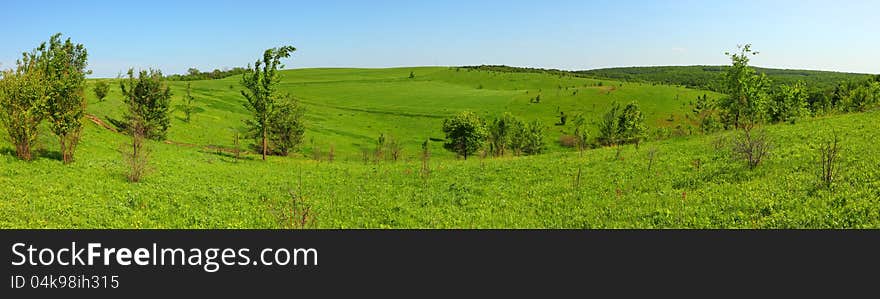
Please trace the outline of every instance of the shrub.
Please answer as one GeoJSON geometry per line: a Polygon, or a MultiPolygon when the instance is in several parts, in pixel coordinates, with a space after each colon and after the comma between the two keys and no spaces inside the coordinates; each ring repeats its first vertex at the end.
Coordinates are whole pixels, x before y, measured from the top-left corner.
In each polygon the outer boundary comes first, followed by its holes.
{"type": "Polygon", "coordinates": [[[841,144],[841,140],[836,133],[831,138],[823,142],[816,147],[821,167],[820,177],[822,184],[826,187],[831,187],[837,176],[839,169],[840,152],[842,148],[841,144]]]}
{"type": "MultiPolygon", "coordinates": [[[[274,110],[271,115],[268,125],[268,151],[277,155],[286,156],[292,151],[296,149],[302,142],[303,136],[305,132],[305,126],[303,122],[304,109],[299,104],[294,97],[288,97],[276,102],[274,110]]],[[[252,137],[258,137],[253,134],[258,132],[252,131],[252,137]]]]}
{"type": "Polygon", "coordinates": [[[37,142],[39,134],[39,125],[43,118],[43,112],[41,108],[45,102],[44,86],[41,72],[25,72],[28,68],[27,62],[21,62],[16,70],[3,71],[0,81],[0,119],[9,137],[10,142],[14,145],[17,158],[28,161],[33,158],[32,152],[37,142]]]}
{"type": "Polygon", "coordinates": [[[94,88],[94,92],[99,101],[103,102],[109,92],[109,85],[107,82],[103,81],[97,81],[95,84],[94,88]]]}
{"type": "Polygon", "coordinates": [[[446,135],[447,142],[443,147],[464,157],[464,159],[481,149],[488,135],[487,130],[483,122],[474,112],[464,111],[451,118],[444,120],[443,125],[443,130],[446,135]]]}
{"type": "Polygon", "coordinates": [[[128,70],[127,74],[128,78],[120,81],[120,87],[123,95],[128,106],[128,111],[126,116],[124,125],[121,129],[129,130],[131,125],[136,121],[141,122],[144,136],[149,139],[164,140],[168,129],[170,125],[170,116],[169,118],[171,92],[169,87],[164,82],[161,71],[152,69],[139,71],[136,78],[133,68],[128,70]]]}
{"type": "Polygon", "coordinates": [[[540,121],[536,120],[529,123],[525,126],[524,135],[524,140],[522,148],[522,153],[529,155],[539,154],[544,152],[545,148],[545,141],[544,137],[546,128],[540,121]]]}
{"type": "Polygon", "coordinates": [[[146,128],[143,121],[135,117],[129,125],[130,142],[121,152],[123,153],[123,157],[128,168],[128,172],[126,176],[129,182],[135,183],[141,181],[143,177],[148,172],[148,166],[149,150],[146,146],[146,142],[145,138],[146,132],[146,128]]]}
{"type": "Polygon", "coordinates": [[[754,169],[768,156],[770,151],[772,148],[772,142],[765,132],[755,132],[752,130],[743,130],[741,134],[737,135],[732,141],[732,146],[734,157],[745,161],[750,169],[754,169]]]}

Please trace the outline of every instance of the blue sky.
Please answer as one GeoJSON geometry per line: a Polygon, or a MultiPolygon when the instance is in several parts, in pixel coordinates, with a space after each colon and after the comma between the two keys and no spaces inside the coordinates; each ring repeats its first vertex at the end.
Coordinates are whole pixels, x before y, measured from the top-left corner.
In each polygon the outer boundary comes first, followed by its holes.
{"type": "Polygon", "coordinates": [[[57,31],[88,47],[93,77],[112,77],[128,68],[160,68],[166,73],[181,73],[191,66],[204,70],[245,65],[255,60],[266,48],[290,43],[299,49],[286,63],[288,68],[321,67],[370,67],[497,64],[574,70],[617,66],[727,64],[724,52],[746,42],[762,53],[752,60],[756,66],[880,73],[880,1],[771,1],[601,1],[489,1],[427,0],[383,1],[12,1],[0,3],[0,68],[10,68],[22,52],[33,48],[57,31]]]}

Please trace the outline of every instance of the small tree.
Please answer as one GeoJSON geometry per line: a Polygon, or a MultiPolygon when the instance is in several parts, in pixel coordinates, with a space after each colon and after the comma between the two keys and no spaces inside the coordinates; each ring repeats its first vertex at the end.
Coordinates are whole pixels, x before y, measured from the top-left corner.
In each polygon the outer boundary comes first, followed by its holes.
{"type": "Polygon", "coordinates": [[[415,77],[414,72],[410,72],[409,76],[407,77],[410,79],[414,79],[415,77]]]}
{"type": "Polygon", "coordinates": [[[46,86],[43,74],[36,69],[34,62],[25,55],[23,59],[17,61],[17,66],[15,70],[3,71],[0,77],[0,121],[3,125],[10,141],[14,145],[17,158],[29,161],[34,157],[32,153],[39,137],[39,125],[45,115],[43,110],[46,100],[46,86]]]}
{"type": "Polygon", "coordinates": [[[95,84],[94,88],[94,92],[96,96],[100,102],[103,102],[109,92],[109,85],[107,82],[103,81],[97,81],[95,84]]]}
{"type": "Polygon", "coordinates": [[[304,109],[299,104],[295,98],[288,96],[287,98],[283,98],[278,101],[270,119],[268,136],[270,146],[269,150],[286,157],[292,151],[296,149],[302,142],[305,131],[305,126],[303,122],[304,109]]]}
{"type": "Polygon", "coordinates": [[[726,70],[724,81],[724,89],[727,96],[719,105],[723,112],[723,122],[730,127],[749,130],[764,121],[765,116],[770,80],[763,74],[758,75],[754,69],[749,66],[750,57],[759,53],[751,50],[751,44],[739,46],[740,53],[724,53],[731,58],[732,66],[726,70]]]}
{"type": "Polygon", "coordinates": [[[576,148],[581,152],[582,152],[586,149],[589,138],[588,127],[588,123],[586,119],[583,115],[579,114],[575,118],[573,122],[574,127],[572,130],[572,136],[574,136],[576,148]]]}
{"type": "Polygon", "coordinates": [[[809,93],[804,82],[799,81],[793,85],[782,85],[772,96],[769,106],[768,115],[771,122],[786,122],[793,123],[804,116],[808,115],[809,111],[807,104],[809,93]]]}
{"type": "Polygon", "coordinates": [[[191,115],[195,110],[194,102],[194,98],[191,94],[191,83],[187,82],[185,94],[183,98],[183,103],[179,106],[183,113],[184,113],[185,117],[184,121],[189,123],[191,119],[191,115]]]}
{"type": "Polygon", "coordinates": [[[82,133],[84,112],[87,102],[85,98],[85,75],[90,72],[85,70],[87,63],[87,52],[82,44],[73,44],[69,38],[62,43],[60,33],[52,35],[48,43],[42,43],[30,58],[41,69],[48,85],[48,90],[46,106],[46,117],[49,122],[51,131],[58,137],[61,149],[62,160],[66,164],[73,162],[75,150],[82,133]]]}
{"type": "Polygon", "coordinates": [[[143,126],[143,134],[145,138],[157,140],[164,140],[166,136],[167,131],[170,126],[170,115],[169,117],[171,92],[169,87],[165,83],[161,71],[152,69],[139,71],[136,77],[133,69],[129,69],[127,73],[128,78],[120,81],[120,88],[128,106],[128,112],[126,116],[127,126],[130,127],[138,122],[143,126]]]}
{"type": "Polygon", "coordinates": [[[128,168],[128,172],[126,176],[129,182],[136,183],[142,180],[148,170],[148,166],[149,150],[146,146],[145,136],[147,131],[144,120],[138,114],[133,114],[134,116],[130,119],[130,123],[128,127],[129,133],[131,138],[130,143],[125,146],[122,151],[123,157],[128,168]]]}
{"type": "Polygon", "coordinates": [[[487,130],[482,120],[475,113],[468,111],[464,111],[451,118],[444,120],[442,129],[446,135],[447,142],[443,147],[462,156],[466,159],[470,155],[482,148],[488,134],[487,130]]]}
{"type": "Polygon", "coordinates": [[[506,150],[511,148],[511,140],[514,128],[520,121],[511,114],[509,113],[504,113],[501,117],[495,118],[488,127],[488,142],[489,150],[492,155],[497,157],[502,156],[506,153],[506,150]]]}
{"type": "Polygon", "coordinates": [[[266,156],[268,152],[268,145],[270,129],[270,125],[276,105],[277,98],[279,97],[276,88],[280,78],[277,74],[277,69],[285,67],[279,62],[284,58],[288,58],[296,49],[290,45],[265,50],[262,58],[258,59],[252,67],[248,65],[248,68],[242,77],[241,84],[246,89],[241,91],[242,96],[247,100],[245,106],[253,115],[253,119],[246,122],[250,129],[253,136],[259,140],[263,160],[266,160],[266,156]]]}
{"type": "Polygon", "coordinates": [[[757,132],[754,130],[743,130],[738,137],[733,139],[732,143],[734,156],[739,158],[745,161],[749,167],[749,169],[754,169],[768,156],[772,146],[770,139],[764,131],[757,132]]]}
{"type": "Polygon", "coordinates": [[[387,138],[386,146],[387,150],[391,157],[392,161],[398,161],[402,154],[402,146],[400,142],[396,137],[392,135],[388,135],[388,140],[387,138]]]}
{"type": "Polygon", "coordinates": [[[600,144],[607,146],[614,146],[620,143],[621,138],[620,135],[620,105],[614,102],[611,107],[603,116],[599,124],[599,130],[597,138],[600,144]]]}
{"type": "Polygon", "coordinates": [[[644,121],[644,117],[637,103],[636,102],[632,102],[625,107],[619,117],[618,126],[620,140],[626,143],[634,143],[638,149],[640,143],[645,137],[647,130],[644,121]]]}
{"type": "Polygon", "coordinates": [[[522,148],[522,152],[527,155],[533,155],[543,153],[545,149],[545,134],[546,126],[538,120],[530,122],[526,125],[525,136],[525,141],[522,148]]]}

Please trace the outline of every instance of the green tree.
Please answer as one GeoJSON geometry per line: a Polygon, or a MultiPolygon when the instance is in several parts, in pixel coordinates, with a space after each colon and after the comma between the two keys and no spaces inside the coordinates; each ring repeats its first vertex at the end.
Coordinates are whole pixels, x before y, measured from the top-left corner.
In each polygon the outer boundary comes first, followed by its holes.
{"type": "Polygon", "coordinates": [[[252,67],[248,65],[248,68],[242,77],[241,84],[246,89],[241,91],[242,96],[247,100],[245,106],[253,115],[253,119],[246,122],[253,136],[260,140],[262,157],[264,161],[268,152],[268,145],[270,125],[279,96],[276,86],[280,79],[277,73],[277,69],[285,67],[279,62],[284,58],[288,58],[296,49],[290,45],[265,50],[262,58],[258,59],[252,67]]]}
{"type": "Polygon", "coordinates": [[[769,107],[768,114],[770,121],[775,122],[788,122],[793,123],[799,119],[810,114],[807,105],[809,94],[803,81],[799,81],[792,85],[781,85],[776,92],[772,95],[769,107]]]}
{"type": "Polygon", "coordinates": [[[538,120],[531,121],[525,125],[524,136],[525,137],[521,152],[527,155],[533,155],[543,153],[545,149],[545,134],[546,126],[538,120]]]}
{"type": "Polygon", "coordinates": [[[647,130],[644,121],[644,117],[637,103],[635,102],[630,102],[623,110],[619,117],[618,124],[618,136],[622,143],[636,143],[636,148],[645,137],[647,130]]]}
{"type": "Polygon", "coordinates": [[[39,125],[43,118],[47,91],[45,79],[27,54],[22,59],[17,61],[17,67],[13,70],[4,70],[0,76],[0,120],[11,142],[15,147],[16,157],[28,161],[33,158],[33,149],[38,139],[39,133],[39,125]]]}
{"type": "Polygon", "coordinates": [[[576,146],[579,151],[582,151],[586,149],[589,138],[588,126],[589,124],[586,118],[582,114],[578,114],[574,119],[573,124],[572,134],[574,137],[576,142],[576,146]]]}
{"type": "Polygon", "coordinates": [[[492,155],[497,157],[504,156],[506,152],[506,150],[511,148],[511,138],[513,134],[514,127],[517,126],[520,121],[511,114],[509,113],[504,113],[501,117],[495,118],[488,127],[488,142],[489,150],[492,155]]]}
{"type": "Polygon", "coordinates": [[[619,125],[620,125],[620,115],[621,113],[619,103],[614,102],[611,107],[603,116],[599,124],[597,140],[601,144],[607,146],[613,146],[619,144],[621,140],[619,125]]]}
{"type": "Polygon", "coordinates": [[[293,97],[280,98],[276,105],[272,113],[269,124],[269,135],[270,150],[282,156],[287,156],[290,152],[294,150],[302,143],[305,130],[303,120],[304,110],[293,97]]]}
{"type": "Polygon", "coordinates": [[[185,94],[183,100],[183,104],[179,106],[182,111],[185,115],[184,121],[188,123],[190,122],[192,113],[196,112],[195,111],[194,98],[191,94],[191,83],[187,82],[185,94]]]}
{"type": "Polygon", "coordinates": [[[127,78],[120,81],[120,88],[128,106],[126,130],[130,130],[132,125],[137,124],[143,128],[135,128],[143,131],[143,136],[149,139],[164,140],[166,136],[167,130],[170,126],[170,105],[171,91],[164,81],[161,71],[152,69],[139,71],[136,77],[134,69],[128,69],[127,78]]]}
{"type": "Polygon", "coordinates": [[[484,123],[477,115],[469,111],[464,111],[451,118],[444,120],[442,128],[446,136],[447,142],[443,145],[446,149],[454,152],[462,156],[466,159],[470,155],[481,149],[488,135],[488,133],[484,123]]]}
{"type": "Polygon", "coordinates": [[[95,84],[94,88],[94,92],[99,101],[103,102],[109,92],[109,85],[107,82],[103,81],[97,81],[95,84]]]}
{"type": "Polygon", "coordinates": [[[726,70],[724,81],[724,90],[727,96],[720,103],[720,107],[724,113],[722,120],[727,126],[735,128],[743,128],[749,130],[764,121],[768,97],[768,89],[771,81],[763,74],[758,75],[754,69],[749,66],[750,57],[759,53],[751,50],[751,45],[747,44],[739,47],[739,53],[724,53],[731,58],[732,66],[726,70]]]}
{"type": "Polygon", "coordinates": [[[74,44],[69,37],[62,43],[60,32],[50,37],[48,43],[44,42],[36,50],[31,58],[43,72],[48,88],[46,107],[46,117],[49,122],[51,131],[59,138],[62,159],[65,164],[73,162],[75,150],[82,133],[84,112],[87,102],[85,98],[85,81],[87,61],[87,52],[82,44],[74,44]]]}

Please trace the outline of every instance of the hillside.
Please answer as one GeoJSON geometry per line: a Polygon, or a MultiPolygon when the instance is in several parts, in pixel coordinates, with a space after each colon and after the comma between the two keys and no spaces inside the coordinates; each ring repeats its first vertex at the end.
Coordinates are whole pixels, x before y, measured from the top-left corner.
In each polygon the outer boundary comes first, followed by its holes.
{"type": "MultiPolygon", "coordinates": [[[[625,67],[588,70],[574,72],[578,74],[632,82],[648,82],[673,85],[680,85],[693,88],[719,91],[719,81],[728,66],[657,66],[655,67],[625,67]]],[[[871,75],[864,74],[806,70],[775,69],[755,67],[757,72],[766,74],[776,84],[792,84],[798,81],[803,81],[810,87],[822,90],[834,88],[838,83],[853,80],[862,80],[871,75]]]]}
{"type": "MultiPolygon", "coordinates": [[[[691,102],[698,96],[706,94],[711,98],[718,97],[715,93],[678,87],[558,76],[549,74],[496,72],[440,67],[382,69],[303,69],[282,71],[281,90],[297,97],[306,108],[307,130],[302,152],[308,156],[315,150],[326,153],[332,145],[338,157],[345,159],[360,159],[362,149],[372,149],[380,133],[389,134],[403,141],[405,157],[415,156],[426,139],[433,138],[431,146],[437,157],[453,157],[441,148],[443,137],[441,129],[442,119],[464,110],[470,110],[490,119],[509,112],[526,120],[538,119],[548,127],[547,141],[550,151],[567,151],[558,144],[560,135],[570,133],[570,126],[556,126],[561,111],[570,116],[582,114],[589,119],[598,119],[614,101],[623,104],[633,101],[639,102],[651,128],[673,127],[682,122],[691,102]],[[531,103],[531,99],[539,95],[541,103],[531,103]],[[407,78],[411,72],[416,76],[412,79],[407,78]]],[[[203,145],[232,146],[234,132],[244,129],[243,121],[250,116],[243,106],[244,100],[240,94],[239,76],[219,80],[191,81],[193,95],[199,109],[190,123],[183,122],[183,114],[175,111],[168,139],[176,142],[203,145]]],[[[89,112],[103,119],[120,118],[124,109],[116,83],[105,102],[96,102],[90,92],[89,112]]],[[[187,82],[172,81],[173,102],[180,103],[187,82]]]]}
{"type": "MultiPolygon", "coordinates": [[[[880,154],[877,150],[879,111],[803,120],[794,125],[766,126],[774,144],[770,158],[755,171],[730,158],[729,149],[715,147],[733,132],[668,139],[643,143],[639,148],[624,146],[619,160],[613,147],[577,152],[556,146],[547,155],[459,160],[441,149],[440,142],[432,142],[428,176],[421,174],[422,163],[415,158],[419,142],[427,137],[442,137],[439,129],[442,118],[467,108],[488,116],[508,111],[528,119],[539,119],[551,126],[551,144],[566,128],[553,126],[558,108],[570,114],[583,113],[595,118],[613,101],[639,101],[648,115],[651,128],[664,125],[670,114],[686,112],[688,100],[707,92],[678,87],[526,73],[506,73],[447,68],[404,68],[396,69],[308,69],[283,71],[284,88],[305,103],[309,122],[303,154],[291,158],[271,157],[265,162],[251,154],[238,159],[209,145],[231,146],[233,130],[240,130],[246,115],[235,78],[191,82],[200,110],[189,124],[182,121],[182,114],[175,111],[169,134],[170,143],[150,142],[151,171],[140,184],[128,183],[119,151],[129,138],[88,121],[74,164],[64,166],[56,159],[58,143],[50,134],[42,134],[40,155],[31,163],[15,159],[8,141],[0,141],[0,228],[291,228],[291,208],[308,206],[319,228],[603,228],[803,228],[880,227],[880,154]],[[837,185],[831,190],[818,187],[815,143],[829,136],[834,130],[843,136],[842,170],[837,185]],[[361,163],[360,148],[372,145],[379,132],[393,133],[406,141],[404,162],[361,163]],[[301,157],[332,143],[340,156],[333,162],[301,157]],[[528,100],[539,93],[543,101],[536,105],[528,100]]],[[[90,98],[89,112],[104,120],[122,115],[118,90],[115,86],[104,103],[90,98]]],[[[171,82],[178,103],[187,82],[171,82]]]]}

